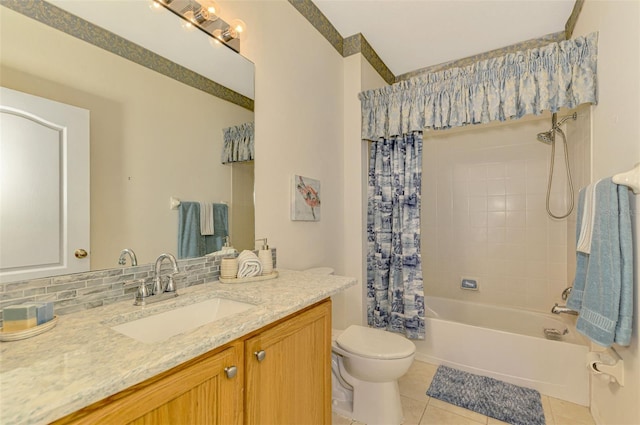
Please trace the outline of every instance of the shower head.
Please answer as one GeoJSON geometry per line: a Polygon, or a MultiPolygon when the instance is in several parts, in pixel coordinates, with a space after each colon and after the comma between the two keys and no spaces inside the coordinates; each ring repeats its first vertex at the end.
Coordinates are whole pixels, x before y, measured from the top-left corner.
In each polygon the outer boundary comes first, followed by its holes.
{"type": "Polygon", "coordinates": [[[557,123],[557,115],[555,112],[552,117],[552,126],[551,130],[542,133],[538,133],[537,138],[538,141],[548,144],[552,144],[555,140],[555,131],[561,131],[560,126],[570,119],[577,120],[577,114],[575,111],[574,113],[563,118],[557,123]]]}
{"type": "Polygon", "coordinates": [[[537,140],[544,143],[548,144],[552,144],[555,140],[555,129],[546,132],[540,133],[537,134],[537,140]]]}

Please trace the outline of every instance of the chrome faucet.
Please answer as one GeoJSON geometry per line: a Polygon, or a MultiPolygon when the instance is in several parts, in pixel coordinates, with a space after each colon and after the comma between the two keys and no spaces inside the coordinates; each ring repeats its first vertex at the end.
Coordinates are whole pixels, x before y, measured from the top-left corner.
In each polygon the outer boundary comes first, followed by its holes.
{"type": "Polygon", "coordinates": [[[120,256],[118,262],[119,265],[126,265],[126,256],[128,255],[130,258],[131,266],[137,266],[137,258],[135,252],[131,249],[126,248],[121,251],[120,256]]]}
{"type": "Polygon", "coordinates": [[[561,306],[556,303],[555,304],[551,309],[551,313],[556,314],[566,313],[567,314],[576,315],[580,314],[576,311],[571,309],[566,306],[561,306]]]}
{"type": "Polygon", "coordinates": [[[173,274],[178,274],[178,268],[176,258],[172,254],[166,253],[162,253],[156,260],[154,268],[154,277],[153,284],[152,295],[156,295],[161,294],[165,292],[175,292],[175,285],[173,282],[173,276],[171,275],[169,276],[167,284],[163,287],[161,276],[160,277],[162,263],[166,258],[170,263],[173,269],[173,274]]]}
{"type": "Polygon", "coordinates": [[[172,254],[164,253],[157,258],[155,263],[153,279],[150,290],[145,280],[141,280],[135,299],[134,305],[144,305],[176,297],[178,296],[175,285],[174,276],[179,272],[176,259],[172,254]],[[161,270],[163,261],[168,259],[173,269],[172,273],[168,276],[166,285],[162,284],[161,270]]]}

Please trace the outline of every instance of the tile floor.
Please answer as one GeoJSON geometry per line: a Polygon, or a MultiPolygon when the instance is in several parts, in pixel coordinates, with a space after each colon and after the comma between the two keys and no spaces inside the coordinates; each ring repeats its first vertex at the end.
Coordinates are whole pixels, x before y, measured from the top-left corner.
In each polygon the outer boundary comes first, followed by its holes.
{"type": "MultiPolygon", "coordinates": [[[[399,384],[404,413],[404,425],[475,425],[479,424],[492,425],[505,424],[500,421],[457,406],[452,405],[427,396],[426,392],[438,366],[418,361],[415,361],[407,374],[399,380],[399,384]]],[[[542,395],[542,403],[547,425],[595,425],[588,408],[572,403],[542,395]]],[[[357,422],[341,417],[333,413],[333,425],[364,425],[357,422]]]]}

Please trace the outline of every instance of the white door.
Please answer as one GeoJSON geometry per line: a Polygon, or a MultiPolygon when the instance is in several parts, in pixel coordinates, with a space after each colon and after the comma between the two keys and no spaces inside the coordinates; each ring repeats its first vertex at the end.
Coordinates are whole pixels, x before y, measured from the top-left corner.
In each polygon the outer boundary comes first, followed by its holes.
{"type": "Polygon", "coordinates": [[[89,111],[79,108],[9,89],[0,86],[0,282],[5,282],[86,271],[90,270],[89,249],[89,216],[90,212],[89,179],[89,111]]]}

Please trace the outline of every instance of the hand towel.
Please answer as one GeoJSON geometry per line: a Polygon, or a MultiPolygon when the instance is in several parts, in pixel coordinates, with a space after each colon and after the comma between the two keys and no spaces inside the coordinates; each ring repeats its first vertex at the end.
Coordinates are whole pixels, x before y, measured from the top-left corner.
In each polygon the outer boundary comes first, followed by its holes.
{"type": "Polygon", "coordinates": [[[582,224],[579,230],[580,230],[577,246],[577,251],[589,254],[591,249],[591,245],[593,233],[593,223],[595,219],[595,207],[596,199],[595,188],[598,183],[593,183],[581,190],[584,191],[584,205],[582,217],[582,224]]]}
{"type": "Polygon", "coordinates": [[[182,201],[178,208],[179,212],[178,235],[178,258],[189,258],[198,257],[200,252],[199,248],[201,236],[200,231],[199,224],[200,208],[198,203],[182,201]]]}
{"type": "Polygon", "coordinates": [[[177,251],[179,259],[200,257],[213,252],[220,250],[223,244],[223,238],[228,236],[228,207],[224,204],[214,204],[212,208],[216,216],[214,231],[214,235],[202,235],[200,224],[200,203],[196,202],[192,202],[182,201],[178,208],[179,212],[178,233],[178,247],[177,251]]]}
{"type": "Polygon", "coordinates": [[[253,252],[248,250],[244,250],[239,254],[238,259],[238,278],[244,278],[257,276],[262,273],[262,265],[259,259],[253,252]]]}
{"type": "Polygon", "coordinates": [[[214,235],[214,207],[212,203],[208,203],[200,202],[200,229],[201,235],[205,236],[214,235]]]}
{"type": "MultiPolygon", "coordinates": [[[[590,255],[577,251],[577,268],[572,291],[567,302],[567,306],[580,312],[576,325],[577,330],[605,348],[615,343],[622,345],[630,344],[633,313],[633,266],[632,235],[628,187],[614,184],[610,177],[597,183],[595,189],[593,232],[590,255]]],[[[584,209],[584,192],[581,191],[579,200],[578,233],[582,224],[582,213],[584,209]]]]}
{"type": "Polygon", "coordinates": [[[214,225],[213,227],[215,235],[220,237],[223,244],[225,237],[229,236],[228,215],[228,208],[227,204],[220,203],[213,204],[213,208],[214,220],[213,218],[214,225]]]}

